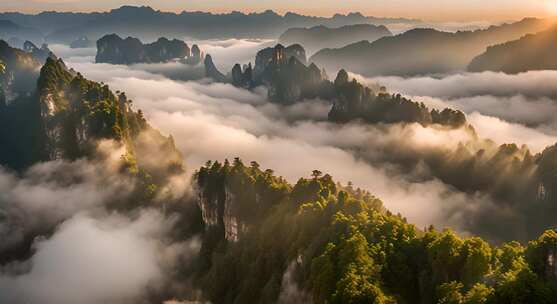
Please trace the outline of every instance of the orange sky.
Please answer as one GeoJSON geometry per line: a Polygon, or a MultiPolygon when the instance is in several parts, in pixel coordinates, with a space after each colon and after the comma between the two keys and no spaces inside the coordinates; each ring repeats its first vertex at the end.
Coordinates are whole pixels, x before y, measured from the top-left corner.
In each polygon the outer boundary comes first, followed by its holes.
{"type": "Polygon", "coordinates": [[[83,1],[79,0],[0,0],[0,11],[14,11],[37,12],[45,10],[72,11],[103,11],[123,5],[149,5],[155,8],[166,11],[199,10],[217,12],[228,12],[234,10],[238,10],[247,12],[271,9],[281,13],[288,11],[293,11],[305,14],[328,16],[338,12],[343,13],[359,11],[367,15],[398,17],[408,17],[434,21],[496,21],[517,19],[527,16],[538,16],[542,17],[557,14],[557,0],[306,0],[302,1],[296,0],[170,0],[136,0],[132,1],[108,0],[83,1]]]}

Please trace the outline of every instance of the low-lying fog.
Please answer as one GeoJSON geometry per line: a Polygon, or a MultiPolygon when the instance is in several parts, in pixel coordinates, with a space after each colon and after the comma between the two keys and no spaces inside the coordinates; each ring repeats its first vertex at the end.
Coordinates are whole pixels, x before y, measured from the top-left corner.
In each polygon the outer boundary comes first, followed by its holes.
{"type": "MultiPolygon", "coordinates": [[[[247,161],[256,160],[265,168],[271,168],[292,182],[316,169],[329,173],[343,183],[351,181],[357,186],[367,189],[382,199],[390,210],[401,213],[411,221],[422,227],[431,224],[442,226],[450,225],[466,232],[460,221],[462,215],[455,206],[465,206],[472,209],[478,204],[489,204],[486,197],[461,193],[433,178],[415,179],[416,172],[400,172],[378,162],[384,147],[398,146],[402,149],[456,149],[459,143],[468,140],[470,135],[462,130],[438,130],[417,125],[401,126],[368,126],[356,123],[340,126],[326,122],[329,105],[320,100],[309,100],[293,106],[283,107],[265,102],[265,90],[250,92],[230,85],[211,83],[207,80],[185,82],[172,80],[155,71],[156,65],[137,65],[131,67],[91,63],[90,56],[59,52],[62,57],[67,56],[66,63],[91,79],[108,83],[112,89],[125,91],[134,102],[136,108],[142,109],[152,124],[166,134],[172,134],[178,147],[185,156],[188,167],[195,169],[209,160],[231,159],[238,156],[247,161]]],[[[466,112],[470,121],[480,136],[493,139],[498,143],[527,144],[535,153],[555,143],[554,119],[557,107],[551,99],[539,96],[553,94],[552,88],[543,85],[557,78],[557,72],[537,72],[513,76],[491,73],[454,75],[441,78],[374,78],[365,81],[386,85],[391,91],[400,92],[433,107],[456,107],[466,112]],[[535,107],[537,111],[523,111],[528,107],[535,107]],[[511,92],[506,87],[514,87],[511,92]]],[[[201,45],[215,54],[229,54],[224,60],[214,55],[215,61],[230,63],[249,59],[245,52],[253,55],[257,48],[252,42],[228,40],[201,45]],[[233,50],[230,54],[224,49],[233,50]]]]}

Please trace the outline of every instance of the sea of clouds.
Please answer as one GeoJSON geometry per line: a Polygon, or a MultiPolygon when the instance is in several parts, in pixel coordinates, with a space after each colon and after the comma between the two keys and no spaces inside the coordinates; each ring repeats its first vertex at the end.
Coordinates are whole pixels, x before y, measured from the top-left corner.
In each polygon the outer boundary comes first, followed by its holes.
{"type": "MultiPolygon", "coordinates": [[[[393,155],[425,154],[431,151],[455,151],[463,143],[473,141],[475,136],[465,129],[446,130],[418,125],[366,125],[358,122],[340,125],[326,121],[331,104],[321,100],[308,100],[289,107],[266,103],[266,91],[261,88],[250,91],[204,79],[198,80],[198,71],[179,64],[140,65],[126,66],[94,63],[94,49],[73,49],[55,44],[52,49],[71,67],[90,79],[106,83],[114,90],[125,91],[136,109],[142,109],[150,123],[166,135],[172,134],[178,148],[184,156],[189,175],[208,160],[242,158],[246,163],[253,160],[293,183],[317,169],[332,175],[336,180],[369,190],[383,200],[389,210],[400,213],[417,226],[453,227],[463,234],[471,233],[475,215],[498,210],[491,198],[483,193],[464,193],[444,183],[430,174],[426,165],[419,165],[409,170],[392,161],[393,155]]],[[[0,199],[8,203],[0,216],[10,220],[0,223],[1,248],[19,242],[35,230],[51,237],[33,239],[33,255],[28,259],[3,266],[0,282],[0,302],[59,303],[138,303],[173,278],[167,277],[173,267],[199,252],[199,241],[195,238],[177,241],[168,237],[177,219],[158,208],[143,208],[132,214],[123,214],[107,209],[105,205],[133,191],[129,181],[119,178],[111,166],[119,157],[109,153],[98,163],[81,160],[73,162],[50,162],[34,166],[21,176],[0,169],[0,199]]],[[[381,77],[366,79],[357,75],[351,75],[368,84],[381,85],[435,108],[451,107],[463,110],[479,136],[492,139],[497,143],[527,144],[534,153],[557,142],[557,106],[553,98],[557,91],[551,84],[557,80],[557,72],[540,71],[514,75],[496,73],[460,74],[437,77],[417,77],[413,78],[381,77]]],[[[251,40],[200,41],[201,48],[212,55],[218,67],[226,72],[234,62],[247,63],[267,41],[251,40]]],[[[286,273],[282,281],[289,281],[286,273]]]]}

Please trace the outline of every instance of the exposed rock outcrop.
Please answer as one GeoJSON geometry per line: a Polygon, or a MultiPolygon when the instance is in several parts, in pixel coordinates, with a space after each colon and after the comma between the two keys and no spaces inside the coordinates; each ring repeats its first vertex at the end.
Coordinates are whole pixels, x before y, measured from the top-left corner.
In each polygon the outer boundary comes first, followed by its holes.
{"type": "Polygon", "coordinates": [[[222,231],[224,239],[228,241],[234,242],[238,241],[242,233],[247,231],[247,225],[237,216],[238,210],[237,206],[241,203],[237,201],[234,193],[230,190],[228,186],[224,185],[222,191],[219,195],[215,195],[206,191],[198,190],[198,204],[201,210],[203,221],[206,226],[206,229],[218,229],[222,231]]]}
{"type": "Polygon", "coordinates": [[[2,104],[0,108],[0,142],[6,145],[0,151],[0,164],[17,170],[24,169],[39,161],[63,159],[71,160],[92,155],[99,139],[108,139],[118,142],[125,148],[130,166],[135,166],[139,160],[148,164],[148,160],[135,156],[135,151],[141,148],[145,151],[145,145],[140,145],[140,137],[149,134],[151,143],[157,142],[156,148],[169,156],[168,171],[176,167],[176,149],[171,139],[167,139],[147,124],[140,111],[132,111],[131,104],[124,93],[114,94],[107,85],[88,80],[78,73],[67,68],[62,60],[48,57],[43,67],[31,53],[9,47],[5,42],[0,41],[0,60],[5,63],[6,69],[0,76],[2,104]]]}
{"type": "Polygon", "coordinates": [[[292,104],[305,99],[313,99],[317,98],[331,102],[332,106],[328,117],[330,121],[344,123],[359,119],[371,124],[378,123],[419,123],[423,125],[436,124],[452,128],[456,128],[466,125],[466,119],[464,113],[449,109],[445,109],[441,111],[428,109],[423,103],[417,103],[403,97],[399,94],[388,94],[385,88],[372,89],[359,83],[354,79],[350,81],[348,73],[343,69],[339,72],[334,82],[329,81],[326,72],[315,64],[305,65],[305,51],[300,45],[285,47],[279,44],[272,48],[264,49],[257,54],[255,67],[252,71],[251,64],[241,67],[239,63],[234,66],[230,74],[230,81],[234,86],[250,89],[259,86],[267,87],[269,101],[280,104],[292,104]]]}
{"type": "Polygon", "coordinates": [[[235,65],[230,74],[231,83],[236,86],[249,89],[259,86],[265,86],[268,90],[268,96],[270,101],[284,104],[291,104],[305,98],[309,98],[324,97],[331,93],[331,86],[329,82],[325,81],[327,78],[319,68],[313,64],[306,66],[306,61],[305,50],[299,45],[294,45],[286,47],[279,44],[272,48],[267,48],[262,50],[257,54],[254,67],[249,63],[243,67],[239,64],[235,65]]]}
{"type": "Polygon", "coordinates": [[[40,62],[43,63],[45,62],[47,58],[57,59],[55,58],[57,58],[48,47],[48,45],[46,44],[42,44],[40,48],[30,41],[25,41],[24,45],[23,46],[23,50],[28,53],[29,53],[40,62]]]}
{"type": "Polygon", "coordinates": [[[197,44],[194,44],[191,49],[191,53],[185,60],[186,63],[192,65],[196,65],[202,62],[204,55],[203,53],[197,44]]]}
{"type": "Polygon", "coordinates": [[[334,82],[335,92],[334,104],[329,114],[329,120],[341,123],[357,119],[361,119],[369,123],[397,123],[402,122],[411,123],[415,122],[424,125],[437,124],[457,128],[466,124],[466,119],[463,112],[449,109],[445,109],[440,112],[437,110],[430,110],[422,103],[417,103],[403,97],[399,94],[389,94],[384,89],[377,92],[359,83],[354,78],[350,81],[346,70],[340,70],[334,82]]]}
{"type": "Polygon", "coordinates": [[[39,60],[32,54],[19,49],[10,47],[5,41],[0,40],[0,59],[5,66],[4,72],[0,74],[0,98],[4,104],[10,104],[17,98],[31,95],[35,87],[39,75],[39,71],[41,64],[39,60]]]}
{"type": "Polygon", "coordinates": [[[205,69],[205,73],[206,77],[210,78],[218,82],[227,82],[227,79],[225,75],[224,75],[217,69],[212,60],[212,58],[208,53],[205,57],[204,63],[205,69]]]}
{"type": "Polygon", "coordinates": [[[238,240],[261,220],[262,216],[283,199],[287,189],[279,185],[281,181],[271,176],[269,172],[263,172],[255,167],[249,169],[243,165],[239,159],[235,159],[231,166],[226,160],[223,166],[217,162],[213,163],[209,162],[207,167],[202,168],[194,175],[194,185],[198,194],[197,202],[201,211],[206,231],[215,231],[221,239],[234,242],[238,240]],[[277,183],[267,183],[273,181],[277,183]]]}
{"type": "Polygon", "coordinates": [[[157,63],[166,62],[174,60],[182,60],[188,63],[197,64],[201,61],[201,53],[198,48],[190,49],[186,43],[178,39],[170,40],[164,38],[160,38],[155,42],[148,44],[143,44],[139,39],[130,37],[123,39],[115,34],[105,36],[97,41],[97,48],[96,63],[126,64],[125,65],[140,63],[157,63]]]}
{"type": "Polygon", "coordinates": [[[306,54],[304,49],[301,45],[297,44],[292,45],[285,47],[279,44],[274,47],[266,48],[258,52],[255,59],[254,75],[257,79],[261,73],[263,73],[268,65],[272,63],[279,64],[287,63],[291,57],[295,57],[299,62],[305,65],[307,61],[306,54]]]}
{"type": "Polygon", "coordinates": [[[37,161],[47,159],[43,129],[40,119],[40,106],[35,97],[37,81],[41,64],[33,55],[22,50],[10,47],[6,42],[0,40],[0,58],[6,69],[0,75],[0,141],[2,145],[0,152],[0,164],[17,170],[28,166],[37,161]]]}
{"type": "Polygon", "coordinates": [[[234,65],[234,66],[231,72],[232,82],[234,86],[246,88],[250,88],[254,86],[253,71],[251,64],[250,62],[248,65],[243,68],[238,64],[234,65]]]}

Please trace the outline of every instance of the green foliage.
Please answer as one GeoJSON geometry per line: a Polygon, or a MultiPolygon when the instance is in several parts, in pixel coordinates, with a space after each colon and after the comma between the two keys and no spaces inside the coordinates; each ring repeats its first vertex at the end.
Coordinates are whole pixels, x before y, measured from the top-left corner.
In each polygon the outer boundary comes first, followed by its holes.
{"type": "Polygon", "coordinates": [[[422,103],[415,102],[403,97],[399,94],[389,94],[383,89],[376,92],[360,83],[355,79],[349,80],[347,72],[343,70],[340,70],[334,82],[335,94],[335,102],[329,114],[329,120],[336,122],[346,122],[357,119],[360,119],[368,123],[419,123],[423,125],[437,124],[453,128],[457,128],[466,125],[466,119],[464,114],[460,111],[449,109],[445,109],[440,112],[437,110],[430,110],[422,103]]]}
{"type": "Polygon", "coordinates": [[[441,284],[438,288],[438,299],[437,304],[459,304],[463,303],[463,297],[461,293],[461,288],[462,290],[464,284],[453,281],[453,282],[441,284]]]}
{"type": "Polygon", "coordinates": [[[219,213],[219,224],[206,226],[207,239],[203,243],[203,256],[210,257],[199,274],[203,279],[202,287],[214,303],[252,303],[276,301],[283,287],[285,272],[294,265],[293,282],[316,303],[456,303],[460,304],[501,303],[554,303],[556,279],[544,277],[548,255],[557,243],[557,233],[548,230],[539,240],[530,243],[526,251],[519,243],[513,242],[494,247],[477,237],[463,239],[450,230],[438,232],[433,229],[421,231],[398,216],[385,211],[380,201],[368,193],[335,183],[330,175],[315,171],[310,178],[301,178],[293,187],[269,170],[262,171],[259,164],[253,161],[248,167],[237,158],[231,163],[209,162],[197,172],[195,180],[204,202],[216,201],[223,204],[216,209],[229,211],[219,213]],[[225,239],[225,217],[232,215],[245,227],[238,240],[225,239]]]}
{"type": "Polygon", "coordinates": [[[41,70],[37,85],[37,93],[41,102],[49,110],[43,118],[48,129],[60,128],[61,134],[59,142],[56,138],[50,138],[48,150],[61,151],[64,158],[74,159],[86,155],[92,150],[94,141],[101,139],[110,139],[124,144],[129,152],[133,154],[133,138],[138,136],[142,130],[148,129],[149,127],[141,111],[135,112],[131,109],[131,103],[123,92],[116,96],[107,85],[85,79],[82,75],[68,70],[62,61],[48,58],[41,70]]]}
{"type": "Polygon", "coordinates": [[[546,279],[553,279],[557,278],[557,230],[548,230],[537,240],[529,242],[526,252],[526,257],[532,271],[546,279]]]}

